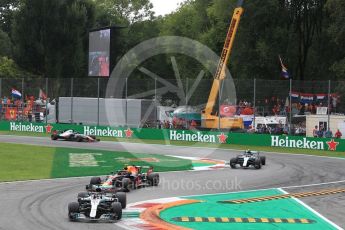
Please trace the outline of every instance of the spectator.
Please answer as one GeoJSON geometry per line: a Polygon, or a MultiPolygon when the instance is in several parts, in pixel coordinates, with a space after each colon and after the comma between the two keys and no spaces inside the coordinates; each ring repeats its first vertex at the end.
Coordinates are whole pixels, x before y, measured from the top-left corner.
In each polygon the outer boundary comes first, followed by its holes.
{"type": "Polygon", "coordinates": [[[313,137],[318,137],[318,126],[314,126],[316,127],[313,129],[313,137]]]}
{"type": "Polygon", "coordinates": [[[317,137],[322,138],[324,134],[324,133],[321,127],[320,127],[317,133],[317,137]]]}
{"type": "Polygon", "coordinates": [[[300,110],[299,115],[305,115],[306,108],[307,104],[302,104],[300,110]]]}
{"type": "Polygon", "coordinates": [[[301,132],[299,125],[295,130],[295,135],[299,136],[301,132]]]}
{"type": "Polygon", "coordinates": [[[283,131],[284,134],[287,135],[289,134],[289,128],[288,124],[285,124],[283,131]]]}
{"type": "Polygon", "coordinates": [[[332,138],[333,135],[331,130],[329,128],[325,133],[325,138],[332,138]]]}
{"type": "Polygon", "coordinates": [[[332,97],[332,105],[335,112],[338,112],[336,111],[337,103],[337,96],[333,96],[335,97],[332,97]]]}
{"type": "Polygon", "coordinates": [[[194,121],[196,120],[192,120],[191,125],[190,123],[190,128],[193,129],[195,129],[197,125],[198,124],[194,121]]]}
{"type": "Polygon", "coordinates": [[[337,132],[336,132],[334,137],[338,139],[340,139],[342,136],[342,134],[338,128],[337,132]]]}
{"type": "Polygon", "coordinates": [[[311,110],[312,114],[316,114],[316,106],[313,102],[311,110]]]}

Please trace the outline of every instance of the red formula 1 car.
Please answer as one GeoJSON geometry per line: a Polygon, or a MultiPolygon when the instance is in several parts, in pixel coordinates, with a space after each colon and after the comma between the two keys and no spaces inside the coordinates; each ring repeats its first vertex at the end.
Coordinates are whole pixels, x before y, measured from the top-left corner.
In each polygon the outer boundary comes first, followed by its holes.
{"type": "Polygon", "coordinates": [[[54,140],[62,140],[80,142],[96,142],[101,141],[92,135],[87,135],[81,134],[77,132],[74,130],[66,130],[62,131],[54,130],[52,136],[51,134],[51,139],[54,140]]]}
{"type": "Polygon", "coordinates": [[[104,191],[110,192],[114,192],[123,191],[128,192],[132,189],[136,189],[141,187],[152,186],[158,186],[159,182],[159,174],[153,172],[153,167],[143,166],[144,167],[138,166],[132,166],[137,168],[137,174],[133,175],[126,170],[120,170],[108,176],[103,180],[99,177],[95,177],[91,178],[89,185],[86,185],[86,189],[89,191],[93,191],[98,188],[100,188],[104,191]],[[147,169],[144,173],[143,169],[147,169]]]}

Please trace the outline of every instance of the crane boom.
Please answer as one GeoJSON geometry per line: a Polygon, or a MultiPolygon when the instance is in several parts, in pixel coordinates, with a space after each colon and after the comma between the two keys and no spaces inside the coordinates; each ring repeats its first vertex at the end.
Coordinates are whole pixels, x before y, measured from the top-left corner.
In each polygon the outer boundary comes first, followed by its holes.
{"type": "Polygon", "coordinates": [[[206,115],[212,115],[213,113],[220,87],[220,84],[222,80],[226,77],[226,72],[227,64],[229,60],[233,45],[239,24],[242,15],[244,10],[241,5],[242,5],[243,0],[241,2],[240,0],[237,8],[235,8],[234,12],[228,31],[224,45],[219,63],[215,74],[213,83],[206,107],[204,113],[206,115]]]}
{"type": "Polygon", "coordinates": [[[206,107],[202,112],[201,127],[203,128],[212,129],[216,128],[221,129],[244,129],[243,119],[239,117],[220,117],[219,114],[217,115],[215,107],[220,88],[222,81],[226,78],[226,74],[227,64],[229,60],[232,49],[242,14],[243,14],[244,10],[242,7],[243,0],[239,0],[238,4],[234,11],[230,25],[227,34],[222,52],[218,66],[214,78],[212,86],[206,106],[206,107]]]}

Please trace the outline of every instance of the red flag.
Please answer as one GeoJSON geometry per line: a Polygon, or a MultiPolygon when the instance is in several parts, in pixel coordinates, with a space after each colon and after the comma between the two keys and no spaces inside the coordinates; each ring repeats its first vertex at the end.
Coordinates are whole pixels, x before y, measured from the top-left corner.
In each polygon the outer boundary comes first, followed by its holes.
{"type": "Polygon", "coordinates": [[[220,108],[220,115],[223,117],[233,117],[236,113],[236,107],[231,105],[221,105],[220,108]]]}
{"type": "Polygon", "coordinates": [[[5,119],[8,120],[16,120],[17,116],[17,112],[18,112],[17,108],[7,108],[6,110],[5,119]]]}

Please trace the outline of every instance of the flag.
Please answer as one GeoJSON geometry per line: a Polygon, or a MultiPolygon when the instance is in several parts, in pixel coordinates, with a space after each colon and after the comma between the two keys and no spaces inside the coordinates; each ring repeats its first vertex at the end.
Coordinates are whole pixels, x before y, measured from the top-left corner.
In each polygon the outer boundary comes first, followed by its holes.
{"type": "Polygon", "coordinates": [[[282,71],[282,75],[284,79],[290,79],[290,77],[288,71],[288,70],[283,63],[281,58],[279,55],[279,59],[281,64],[282,71]]]}
{"type": "Polygon", "coordinates": [[[291,92],[291,97],[295,99],[299,99],[298,98],[300,94],[301,93],[295,92],[291,92]]]}
{"type": "Polygon", "coordinates": [[[47,98],[47,97],[43,90],[41,88],[39,91],[39,98],[43,99],[44,100],[48,99],[47,98]]]}
{"type": "Polygon", "coordinates": [[[316,94],[316,99],[319,100],[325,100],[327,96],[327,94],[316,94]]]}
{"type": "Polygon", "coordinates": [[[17,116],[17,108],[8,108],[6,109],[5,118],[7,120],[16,120],[17,116]]]}
{"type": "Polygon", "coordinates": [[[18,90],[14,89],[12,89],[11,94],[12,97],[17,99],[21,99],[22,95],[18,90]]]}
{"type": "Polygon", "coordinates": [[[314,98],[314,94],[305,93],[301,93],[300,96],[300,102],[304,104],[307,104],[305,103],[309,104],[313,102],[314,98]]]}
{"type": "Polygon", "coordinates": [[[236,107],[231,105],[221,105],[220,108],[220,115],[223,117],[233,117],[236,113],[236,107]]]}
{"type": "Polygon", "coordinates": [[[298,103],[299,101],[300,93],[298,92],[291,92],[291,103],[298,103]]]}

